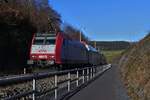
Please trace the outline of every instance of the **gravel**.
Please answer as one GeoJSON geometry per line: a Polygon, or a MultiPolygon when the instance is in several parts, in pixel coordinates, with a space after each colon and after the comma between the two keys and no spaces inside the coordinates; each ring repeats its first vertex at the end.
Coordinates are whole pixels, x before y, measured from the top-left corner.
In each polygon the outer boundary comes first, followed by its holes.
{"type": "MultiPolygon", "coordinates": [[[[0,87],[0,98],[8,97],[18,94],[26,92],[32,90],[32,81],[28,82],[20,84],[13,85],[5,87],[0,87]]],[[[48,77],[50,78],[41,79],[36,81],[36,85],[38,92],[42,92],[52,88],[54,87],[54,77],[48,77]]],[[[67,79],[67,75],[60,75],[62,76],[58,76],[58,82],[62,81],[67,79]]],[[[74,79],[75,78],[75,74],[71,74],[71,79],[74,79]]]]}

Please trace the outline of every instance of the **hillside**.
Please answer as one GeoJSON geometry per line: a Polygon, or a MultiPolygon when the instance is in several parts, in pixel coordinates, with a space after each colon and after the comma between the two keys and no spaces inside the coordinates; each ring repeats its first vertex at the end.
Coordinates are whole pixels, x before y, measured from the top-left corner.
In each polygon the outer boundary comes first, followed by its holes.
{"type": "Polygon", "coordinates": [[[132,100],[150,100],[150,34],[145,37],[145,38],[140,41],[135,45],[134,45],[125,52],[120,61],[120,65],[122,76],[123,79],[127,88],[129,96],[131,96],[132,100]]]}
{"type": "Polygon", "coordinates": [[[32,38],[33,33],[38,32],[46,32],[52,28],[50,27],[49,26],[49,21],[53,21],[53,25],[58,31],[60,28],[61,20],[61,16],[51,7],[49,6],[48,1],[49,0],[40,0],[42,1],[41,2],[37,4],[36,0],[28,1],[30,0],[5,0],[7,1],[1,0],[0,3],[0,27],[0,69],[6,69],[6,71],[8,67],[12,69],[15,67],[19,66],[19,68],[24,67],[28,58],[29,53],[29,49],[32,38]],[[48,20],[49,16],[52,19],[48,20]]]}
{"type": "MultiPolygon", "coordinates": [[[[79,33],[80,33],[80,30],[73,27],[75,26],[73,26],[68,25],[63,31],[61,28],[62,22],[61,15],[56,12],[49,4],[49,0],[0,0],[0,49],[0,70],[6,70],[10,68],[14,70],[14,68],[20,69],[26,67],[27,65],[27,61],[29,57],[30,47],[32,39],[33,34],[38,33],[50,33],[50,31],[55,31],[56,33],[60,31],[62,31],[67,34],[72,38],[77,38],[79,33]]],[[[82,31],[82,40],[87,40],[86,37],[82,31]]]]}
{"type": "MultiPolygon", "coordinates": [[[[121,50],[129,48],[129,46],[132,44],[130,42],[122,41],[96,41],[96,45],[98,49],[99,48],[101,50],[121,50]]],[[[93,41],[91,41],[90,44],[94,46],[95,45],[93,41]]]]}
{"type": "Polygon", "coordinates": [[[124,51],[130,47],[133,43],[128,42],[124,41],[96,41],[96,44],[94,43],[95,41],[91,41],[90,44],[95,47],[95,45],[96,45],[97,49],[101,51],[102,51],[102,52],[105,56],[107,60],[108,63],[113,63],[113,61],[121,55],[124,51]]]}

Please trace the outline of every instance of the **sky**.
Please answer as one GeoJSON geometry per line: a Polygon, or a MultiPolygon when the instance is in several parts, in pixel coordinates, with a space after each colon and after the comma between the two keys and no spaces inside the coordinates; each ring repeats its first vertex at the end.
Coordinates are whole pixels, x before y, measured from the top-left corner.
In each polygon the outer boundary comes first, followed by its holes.
{"type": "Polygon", "coordinates": [[[60,14],[64,23],[68,23],[81,30],[92,40],[107,41],[137,41],[145,36],[150,30],[150,0],[49,0],[49,4],[60,14]]]}

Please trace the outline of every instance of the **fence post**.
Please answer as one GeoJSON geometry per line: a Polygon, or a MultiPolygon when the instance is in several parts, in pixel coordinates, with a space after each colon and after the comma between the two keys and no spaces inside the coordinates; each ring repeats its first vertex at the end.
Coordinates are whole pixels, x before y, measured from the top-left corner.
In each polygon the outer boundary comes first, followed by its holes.
{"type": "Polygon", "coordinates": [[[31,85],[33,85],[33,89],[32,100],[35,100],[36,99],[35,95],[36,89],[36,80],[34,76],[33,80],[33,84],[31,85]]]}
{"type": "Polygon", "coordinates": [[[93,77],[95,77],[95,67],[93,67],[93,77]]]}
{"type": "Polygon", "coordinates": [[[57,99],[57,75],[55,75],[55,88],[56,86],[55,93],[55,99],[57,99]]]}
{"type": "Polygon", "coordinates": [[[71,80],[70,71],[68,74],[68,93],[70,90],[70,78],[71,80]]]}
{"type": "Polygon", "coordinates": [[[79,84],[79,71],[77,69],[76,78],[77,78],[76,83],[77,88],[79,84]]]}
{"type": "Polygon", "coordinates": [[[93,73],[92,68],[90,68],[90,77],[92,80],[92,75],[93,73]]]}
{"type": "Polygon", "coordinates": [[[89,79],[89,68],[87,68],[87,82],[89,79]]]}
{"type": "Polygon", "coordinates": [[[82,75],[82,79],[83,79],[82,83],[84,84],[85,79],[84,76],[85,73],[83,68],[82,75]]]}
{"type": "Polygon", "coordinates": [[[24,68],[24,74],[26,74],[26,68],[24,68]]]}

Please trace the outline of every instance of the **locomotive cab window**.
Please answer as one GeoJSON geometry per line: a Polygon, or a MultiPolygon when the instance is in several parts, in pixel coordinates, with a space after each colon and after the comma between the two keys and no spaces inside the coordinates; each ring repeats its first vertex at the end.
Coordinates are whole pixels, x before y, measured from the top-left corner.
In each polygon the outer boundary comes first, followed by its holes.
{"type": "Polygon", "coordinates": [[[44,41],[43,39],[35,39],[33,44],[38,45],[42,45],[44,41]]]}
{"type": "Polygon", "coordinates": [[[46,41],[46,45],[55,45],[55,41],[57,40],[54,39],[47,39],[46,41]]]}

